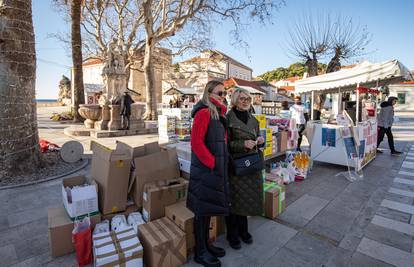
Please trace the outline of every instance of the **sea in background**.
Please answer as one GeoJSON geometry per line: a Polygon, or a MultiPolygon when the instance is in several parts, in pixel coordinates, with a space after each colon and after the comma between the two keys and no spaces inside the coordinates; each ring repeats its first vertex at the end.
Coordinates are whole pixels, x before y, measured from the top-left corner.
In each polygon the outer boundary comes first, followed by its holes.
{"type": "Polygon", "coordinates": [[[61,103],[58,102],[57,99],[36,99],[37,107],[50,107],[61,106],[61,103]]]}
{"type": "Polygon", "coordinates": [[[41,103],[50,103],[57,102],[57,99],[36,99],[36,102],[41,103]]]}

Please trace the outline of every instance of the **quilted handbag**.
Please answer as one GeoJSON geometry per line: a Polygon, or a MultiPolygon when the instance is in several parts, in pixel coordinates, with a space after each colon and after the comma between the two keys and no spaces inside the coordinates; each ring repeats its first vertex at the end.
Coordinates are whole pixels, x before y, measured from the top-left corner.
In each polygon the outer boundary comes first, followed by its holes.
{"type": "Polygon", "coordinates": [[[232,160],[233,171],[236,176],[243,176],[252,174],[258,171],[262,171],[264,168],[264,162],[261,150],[260,150],[256,153],[247,155],[236,159],[232,159],[231,162],[232,160]]]}

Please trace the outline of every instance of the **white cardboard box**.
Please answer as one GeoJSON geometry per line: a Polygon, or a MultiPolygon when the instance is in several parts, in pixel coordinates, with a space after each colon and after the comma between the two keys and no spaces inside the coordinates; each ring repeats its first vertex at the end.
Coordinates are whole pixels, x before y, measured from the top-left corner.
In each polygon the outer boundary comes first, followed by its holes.
{"type": "Polygon", "coordinates": [[[84,176],[78,176],[74,177],[63,179],[62,184],[62,197],[64,206],[69,216],[72,220],[76,217],[82,216],[87,214],[92,215],[99,213],[98,202],[98,187],[93,179],[89,179],[84,176]],[[66,191],[65,187],[71,187],[70,192],[66,191]],[[88,186],[76,187],[85,184],[89,184],[88,186]]]}
{"type": "Polygon", "coordinates": [[[191,161],[180,158],[178,158],[180,165],[180,170],[186,172],[186,173],[190,173],[191,165],[191,161]]]}
{"type": "Polygon", "coordinates": [[[112,266],[139,267],[143,267],[143,248],[133,228],[129,226],[129,228],[114,232],[100,233],[93,236],[93,250],[95,262],[95,266],[99,266],[108,265],[112,266]],[[117,251],[115,244],[119,247],[120,251],[117,251]],[[115,238],[116,242],[113,242],[115,238]]]}

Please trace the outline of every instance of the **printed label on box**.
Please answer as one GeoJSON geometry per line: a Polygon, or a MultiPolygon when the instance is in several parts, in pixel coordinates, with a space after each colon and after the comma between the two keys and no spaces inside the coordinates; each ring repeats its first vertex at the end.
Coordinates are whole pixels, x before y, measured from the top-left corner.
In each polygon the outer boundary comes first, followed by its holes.
{"type": "Polygon", "coordinates": [[[145,191],[143,194],[143,199],[144,201],[148,201],[147,193],[145,191]]]}
{"type": "Polygon", "coordinates": [[[280,197],[282,202],[284,199],[285,201],[285,192],[282,192],[280,197]]]}
{"type": "Polygon", "coordinates": [[[144,221],[148,222],[149,215],[147,210],[143,208],[142,212],[142,216],[144,220],[144,221]]]}

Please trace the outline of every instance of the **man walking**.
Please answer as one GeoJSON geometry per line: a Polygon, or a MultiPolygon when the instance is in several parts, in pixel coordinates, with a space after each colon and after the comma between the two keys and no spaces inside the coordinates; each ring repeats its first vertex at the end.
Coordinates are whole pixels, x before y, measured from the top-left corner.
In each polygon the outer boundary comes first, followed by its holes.
{"type": "Polygon", "coordinates": [[[378,149],[379,145],[383,140],[385,134],[387,135],[389,147],[392,155],[400,155],[402,152],[395,150],[393,135],[391,129],[392,125],[394,121],[394,106],[397,102],[399,98],[393,97],[389,97],[388,100],[381,103],[381,108],[380,112],[378,116],[378,123],[379,131],[378,129],[377,148],[377,153],[384,153],[378,149]]]}

